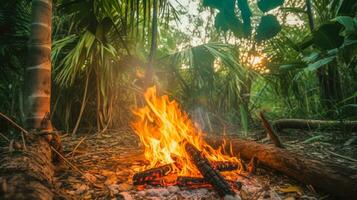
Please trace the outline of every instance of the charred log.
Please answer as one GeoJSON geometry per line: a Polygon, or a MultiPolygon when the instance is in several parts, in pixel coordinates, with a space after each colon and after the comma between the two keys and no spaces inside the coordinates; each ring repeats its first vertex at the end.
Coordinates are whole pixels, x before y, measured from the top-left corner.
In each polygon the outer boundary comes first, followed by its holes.
{"type": "Polygon", "coordinates": [[[239,169],[239,163],[222,161],[214,161],[216,162],[211,162],[212,165],[214,169],[220,171],[220,172],[229,171],[233,171],[239,169]]]}
{"type": "Polygon", "coordinates": [[[204,157],[198,149],[191,144],[187,142],[185,145],[185,149],[186,151],[189,155],[192,161],[205,179],[206,180],[212,185],[219,195],[219,196],[223,197],[227,195],[230,195],[235,196],[235,192],[232,189],[228,183],[220,173],[220,172],[214,169],[212,165],[208,160],[208,159],[204,157]]]}
{"type": "MultiPolygon", "coordinates": [[[[266,166],[296,179],[306,184],[310,185],[344,199],[357,199],[357,170],[345,167],[332,163],[325,162],[315,159],[311,159],[306,156],[297,154],[289,151],[285,149],[277,148],[271,145],[265,145],[250,141],[240,139],[232,137],[230,140],[234,152],[239,152],[241,157],[248,160],[255,156],[258,160],[260,166],[266,166]]],[[[210,137],[205,140],[212,146],[217,148],[223,144],[223,138],[210,137]]]]}
{"type": "Polygon", "coordinates": [[[133,177],[133,185],[139,185],[150,184],[150,185],[154,184],[158,184],[160,178],[166,176],[172,172],[173,168],[174,167],[170,164],[169,164],[167,165],[166,165],[151,169],[136,173],[133,177]]]}

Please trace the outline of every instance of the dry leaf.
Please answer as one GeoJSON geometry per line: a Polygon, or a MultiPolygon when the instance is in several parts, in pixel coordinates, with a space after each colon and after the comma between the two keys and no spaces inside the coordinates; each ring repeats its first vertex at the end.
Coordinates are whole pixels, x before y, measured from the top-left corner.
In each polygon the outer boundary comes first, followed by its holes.
{"type": "Polygon", "coordinates": [[[280,192],[287,193],[297,193],[298,195],[302,195],[302,193],[303,193],[301,188],[300,187],[295,185],[290,185],[292,186],[284,187],[280,187],[279,190],[280,192]]]}
{"type": "Polygon", "coordinates": [[[107,178],[104,184],[107,185],[112,185],[117,183],[117,177],[114,175],[108,177],[107,178]]]}
{"type": "Polygon", "coordinates": [[[84,175],[85,179],[86,179],[90,182],[94,183],[96,181],[96,177],[93,175],[89,173],[85,173],[84,175]]]}
{"type": "Polygon", "coordinates": [[[72,187],[75,187],[73,188],[77,190],[75,192],[76,194],[80,194],[85,193],[83,192],[89,189],[89,187],[85,184],[76,184],[72,187]]]}
{"type": "Polygon", "coordinates": [[[123,183],[118,185],[118,189],[121,191],[127,191],[132,189],[133,187],[133,186],[127,183],[123,183]]]}

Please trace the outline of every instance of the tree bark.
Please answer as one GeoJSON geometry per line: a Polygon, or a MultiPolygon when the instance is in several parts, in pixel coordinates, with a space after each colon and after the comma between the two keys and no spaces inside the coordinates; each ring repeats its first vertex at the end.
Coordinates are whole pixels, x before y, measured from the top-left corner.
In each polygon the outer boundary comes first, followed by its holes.
{"type": "Polygon", "coordinates": [[[26,117],[27,129],[33,129],[52,130],[52,126],[49,119],[50,107],[51,83],[51,27],[52,5],[52,0],[32,0],[32,17],[31,30],[28,48],[28,65],[26,69],[25,84],[25,90],[27,99],[26,104],[27,102],[26,108],[28,109],[26,117]]]}
{"type": "Polygon", "coordinates": [[[353,131],[357,131],[357,121],[344,121],[320,120],[316,120],[296,119],[282,119],[274,121],[274,127],[277,131],[281,131],[285,129],[295,129],[312,130],[321,128],[336,129],[343,129],[353,131]]]}
{"type": "Polygon", "coordinates": [[[0,199],[17,200],[33,199],[44,200],[50,200],[56,197],[53,177],[54,175],[54,166],[51,161],[56,157],[52,155],[52,148],[61,151],[59,137],[54,133],[50,118],[51,79],[51,28],[52,6],[52,0],[32,0],[32,19],[30,36],[28,50],[28,64],[25,77],[26,107],[28,110],[26,114],[26,127],[32,132],[28,132],[17,125],[16,126],[25,136],[26,145],[21,146],[17,145],[15,151],[3,152],[0,155],[0,199]]]}
{"type": "MultiPolygon", "coordinates": [[[[270,168],[280,172],[298,180],[306,184],[312,185],[318,189],[320,189],[339,197],[346,199],[357,199],[357,170],[348,168],[334,164],[320,161],[314,159],[310,159],[305,156],[293,153],[285,149],[277,148],[271,145],[265,145],[250,141],[234,138],[230,138],[231,144],[232,142],[233,152],[238,152],[243,159],[249,160],[255,156],[258,160],[259,164],[270,168]]],[[[223,144],[223,138],[218,138],[210,137],[205,140],[214,147],[217,147],[223,144]]],[[[229,153],[229,144],[226,149],[229,153]]]]}
{"type": "Polygon", "coordinates": [[[0,199],[9,200],[25,200],[29,199],[50,200],[56,196],[53,194],[54,188],[53,183],[54,167],[51,162],[51,149],[49,143],[44,137],[32,134],[29,134],[26,141],[26,149],[23,147],[12,152],[5,152],[0,154],[0,199]]]}

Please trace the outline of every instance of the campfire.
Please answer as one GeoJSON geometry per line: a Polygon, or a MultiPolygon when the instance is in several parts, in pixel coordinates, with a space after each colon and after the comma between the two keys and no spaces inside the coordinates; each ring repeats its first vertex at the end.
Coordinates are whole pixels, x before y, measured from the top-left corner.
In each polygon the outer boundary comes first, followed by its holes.
{"type": "Polygon", "coordinates": [[[204,139],[204,133],[198,128],[194,124],[189,118],[188,114],[181,110],[179,104],[173,100],[171,101],[167,95],[162,96],[158,96],[156,88],[152,87],[147,90],[144,96],[146,103],[145,107],[134,109],[134,113],[137,119],[133,122],[132,126],[139,138],[145,149],[145,157],[148,162],[148,164],[140,169],[133,177],[133,185],[144,188],[149,185],[154,186],[169,186],[176,185],[181,187],[192,188],[208,187],[214,188],[221,197],[228,195],[235,196],[235,190],[239,190],[242,185],[238,182],[229,179],[231,173],[239,174],[243,168],[241,160],[233,154],[232,150],[229,152],[225,152],[227,143],[222,144],[221,148],[215,149],[206,143],[204,139]]]}

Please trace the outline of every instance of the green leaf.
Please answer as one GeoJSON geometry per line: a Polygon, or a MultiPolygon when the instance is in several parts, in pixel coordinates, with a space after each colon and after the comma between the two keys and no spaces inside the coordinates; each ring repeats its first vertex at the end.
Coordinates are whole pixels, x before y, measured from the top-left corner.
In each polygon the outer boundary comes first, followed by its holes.
{"type": "Polygon", "coordinates": [[[284,1],[285,0],[258,0],[257,4],[259,9],[263,12],[267,12],[279,6],[283,5],[284,1]]]}
{"type": "Polygon", "coordinates": [[[285,64],[280,66],[279,69],[282,70],[290,70],[295,69],[302,68],[306,67],[306,63],[302,62],[296,62],[298,63],[285,64]]]}
{"type": "Polygon", "coordinates": [[[310,55],[303,58],[303,61],[309,63],[314,62],[317,58],[318,60],[318,58],[320,54],[317,52],[312,52],[310,55]]]}
{"type": "Polygon", "coordinates": [[[357,10],[357,1],[355,0],[341,0],[337,11],[337,15],[342,15],[353,16],[356,14],[357,10]]]}
{"type": "Polygon", "coordinates": [[[218,0],[203,0],[203,6],[214,8],[215,8],[221,11],[221,12],[225,12],[231,14],[233,14],[234,13],[235,3],[237,1],[233,0],[222,0],[224,1],[218,0]]]}
{"type": "Polygon", "coordinates": [[[252,13],[249,6],[248,0],[237,0],[238,6],[241,12],[241,16],[243,21],[243,27],[245,36],[250,36],[251,34],[251,28],[252,30],[251,23],[251,19],[252,13]]]}
{"type": "Polygon", "coordinates": [[[354,35],[356,35],[357,33],[357,24],[352,17],[344,16],[338,16],[340,17],[336,17],[333,21],[337,21],[339,23],[344,26],[344,30],[343,32],[345,36],[354,35]]]}
{"type": "Polygon", "coordinates": [[[240,104],[239,107],[240,114],[241,120],[241,124],[243,131],[248,132],[249,128],[249,121],[248,123],[249,119],[247,118],[249,118],[247,109],[246,108],[243,104],[240,104]]]}
{"type": "Polygon", "coordinates": [[[303,50],[311,46],[312,44],[313,46],[313,37],[311,36],[309,36],[305,38],[304,37],[303,41],[299,42],[297,45],[297,46],[299,50],[303,50]]]}
{"type": "Polygon", "coordinates": [[[219,12],[216,17],[215,20],[215,27],[219,30],[226,32],[226,31],[231,30],[234,34],[236,37],[240,37],[244,36],[243,24],[242,23],[235,15],[228,15],[227,13],[223,12],[219,12]]]}
{"type": "Polygon", "coordinates": [[[229,26],[230,26],[228,22],[227,17],[224,13],[225,12],[220,12],[216,15],[215,20],[215,28],[217,29],[225,32],[229,30],[229,26]]]}
{"type": "Polygon", "coordinates": [[[284,64],[286,65],[281,65],[279,68],[279,69],[284,70],[289,70],[294,68],[297,66],[294,64],[284,64]]]}
{"type": "Polygon", "coordinates": [[[256,37],[257,41],[261,41],[273,38],[275,36],[280,32],[281,28],[281,27],[277,19],[274,15],[268,14],[270,15],[263,16],[257,28],[257,33],[256,37]]]}
{"type": "Polygon", "coordinates": [[[307,71],[314,71],[321,67],[326,65],[333,61],[334,60],[336,56],[329,56],[331,57],[327,57],[319,60],[313,63],[309,64],[307,68],[306,67],[307,71]]]}
{"type": "Polygon", "coordinates": [[[342,29],[342,25],[336,22],[330,22],[320,26],[313,34],[313,37],[314,45],[323,50],[328,50],[340,47],[343,43],[344,39],[340,34],[340,32],[342,29]]]}

